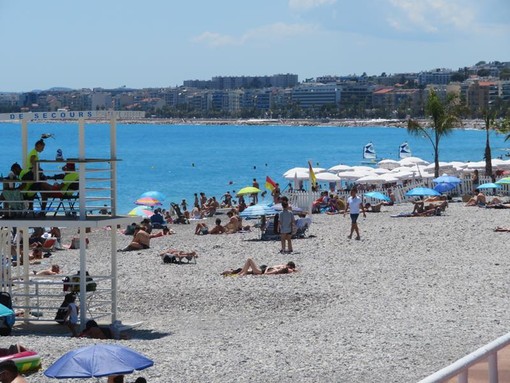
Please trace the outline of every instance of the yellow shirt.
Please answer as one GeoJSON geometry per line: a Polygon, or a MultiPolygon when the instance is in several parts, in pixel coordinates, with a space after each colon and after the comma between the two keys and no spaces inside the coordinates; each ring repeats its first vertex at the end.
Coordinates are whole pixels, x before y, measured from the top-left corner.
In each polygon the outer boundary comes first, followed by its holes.
{"type": "Polygon", "coordinates": [[[27,169],[30,170],[32,169],[32,163],[31,158],[34,157],[35,157],[35,161],[38,161],[39,159],[39,153],[34,147],[29,153],[27,159],[28,157],[27,164],[27,169]]]}

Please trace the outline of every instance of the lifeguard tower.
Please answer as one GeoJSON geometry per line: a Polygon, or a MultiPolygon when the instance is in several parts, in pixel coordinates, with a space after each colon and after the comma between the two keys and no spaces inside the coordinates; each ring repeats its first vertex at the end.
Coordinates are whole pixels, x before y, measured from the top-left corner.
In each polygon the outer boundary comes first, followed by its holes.
{"type": "Polygon", "coordinates": [[[52,163],[61,164],[70,163],[74,165],[78,181],[75,189],[60,198],[53,198],[51,210],[45,212],[40,210],[40,200],[28,198],[28,191],[21,190],[17,193],[11,193],[10,200],[6,198],[0,211],[0,242],[0,252],[2,260],[0,279],[2,291],[10,292],[13,300],[13,308],[23,310],[23,316],[18,317],[17,321],[54,321],[55,315],[66,293],[62,279],[65,275],[50,276],[36,279],[29,271],[29,229],[37,227],[58,227],[76,230],[79,241],[79,272],[70,281],[68,287],[76,292],[80,306],[80,326],[84,326],[86,319],[109,320],[113,323],[117,320],[117,245],[116,240],[117,226],[133,222],[133,217],[117,215],[117,166],[116,133],[117,121],[123,119],[136,120],[144,117],[144,112],[114,111],[58,111],[54,112],[0,114],[0,121],[12,121],[21,123],[21,133],[22,167],[27,168],[29,122],[56,121],[76,122],[79,147],[77,158],[66,158],[64,162],[57,160],[42,160],[37,162],[33,170],[34,178],[30,181],[19,181],[23,184],[30,184],[30,194],[34,196],[41,195],[45,190],[34,190],[40,179],[38,167],[45,169],[52,163]],[[107,272],[102,275],[87,275],[87,232],[93,228],[111,227],[111,247],[102,251],[107,272]],[[86,122],[109,122],[110,152],[108,158],[97,158],[86,150],[86,122]],[[13,244],[12,234],[14,230],[21,233],[13,244]],[[11,195],[20,195],[14,200],[11,195]],[[90,287],[97,284],[97,288],[90,287]]]}

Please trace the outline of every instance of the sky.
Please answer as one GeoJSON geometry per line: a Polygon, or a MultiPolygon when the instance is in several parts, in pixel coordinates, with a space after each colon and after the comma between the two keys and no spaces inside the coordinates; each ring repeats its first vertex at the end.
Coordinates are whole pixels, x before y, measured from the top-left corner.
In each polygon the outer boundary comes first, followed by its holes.
{"type": "Polygon", "coordinates": [[[327,75],[369,74],[417,72],[439,68],[455,69],[473,65],[480,61],[510,61],[510,0],[504,0],[202,0],[49,0],[0,0],[0,34],[2,41],[0,60],[0,92],[21,92],[54,87],[83,88],[117,88],[176,87],[191,79],[208,80],[216,76],[259,76],[286,73],[298,74],[300,80],[327,75]]]}

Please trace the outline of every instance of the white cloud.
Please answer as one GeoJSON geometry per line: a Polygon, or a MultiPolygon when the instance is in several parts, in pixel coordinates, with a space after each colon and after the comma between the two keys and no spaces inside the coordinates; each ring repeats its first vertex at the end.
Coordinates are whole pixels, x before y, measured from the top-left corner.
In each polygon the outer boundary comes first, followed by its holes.
{"type": "Polygon", "coordinates": [[[294,11],[304,11],[325,5],[330,5],[336,3],[336,0],[289,0],[288,4],[290,9],[294,11]]]}
{"type": "Polygon", "coordinates": [[[418,29],[428,33],[436,33],[447,27],[452,27],[457,30],[465,31],[474,27],[475,17],[475,11],[469,3],[456,0],[422,0],[418,1],[410,0],[390,0],[390,4],[403,13],[396,18],[394,16],[388,19],[388,23],[396,29],[403,30],[414,30],[418,29]]]}
{"type": "Polygon", "coordinates": [[[196,43],[202,43],[211,47],[230,46],[238,46],[257,41],[273,41],[286,39],[308,34],[318,29],[314,25],[308,24],[295,24],[275,23],[273,24],[264,26],[246,31],[245,33],[238,37],[231,35],[221,34],[213,32],[205,32],[200,35],[193,38],[192,41],[196,43]]]}

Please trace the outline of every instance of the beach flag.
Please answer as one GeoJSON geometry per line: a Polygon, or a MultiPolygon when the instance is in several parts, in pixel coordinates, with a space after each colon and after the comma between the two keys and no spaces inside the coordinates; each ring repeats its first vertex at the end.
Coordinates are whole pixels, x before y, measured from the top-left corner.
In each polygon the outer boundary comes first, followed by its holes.
{"type": "Polygon", "coordinates": [[[309,169],[309,175],[310,185],[313,190],[315,190],[317,186],[317,182],[316,177],[314,172],[310,161],[308,161],[309,169]]]}
{"type": "Polygon", "coordinates": [[[275,189],[276,185],[276,183],[268,176],[266,176],[265,188],[271,191],[271,192],[275,189]]]}

